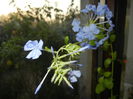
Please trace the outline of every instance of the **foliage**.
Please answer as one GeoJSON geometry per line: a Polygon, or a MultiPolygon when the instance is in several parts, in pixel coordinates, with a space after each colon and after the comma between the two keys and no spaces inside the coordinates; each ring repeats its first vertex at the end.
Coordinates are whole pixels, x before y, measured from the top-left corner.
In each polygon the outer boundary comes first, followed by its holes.
{"type": "Polygon", "coordinates": [[[111,90],[111,98],[109,99],[115,99],[115,96],[113,96],[113,88],[114,84],[113,82],[114,66],[114,62],[116,61],[117,57],[117,52],[113,50],[113,46],[111,45],[115,42],[115,38],[116,38],[114,33],[111,33],[110,38],[104,43],[103,48],[104,51],[107,55],[104,61],[104,66],[102,67],[98,67],[97,71],[99,76],[98,81],[98,83],[96,87],[96,93],[99,94],[105,91],[106,89],[111,90]]]}

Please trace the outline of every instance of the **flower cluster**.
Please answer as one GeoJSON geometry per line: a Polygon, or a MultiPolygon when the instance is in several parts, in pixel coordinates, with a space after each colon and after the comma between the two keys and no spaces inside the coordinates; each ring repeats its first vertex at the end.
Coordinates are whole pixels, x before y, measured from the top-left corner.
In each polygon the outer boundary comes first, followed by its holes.
{"type": "Polygon", "coordinates": [[[73,28],[72,28],[74,32],[77,32],[76,36],[76,40],[79,42],[81,42],[81,46],[88,46],[88,49],[95,49],[101,45],[102,45],[105,40],[109,38],[109,31],[110,33],[113,29],[114,25],[112,23],[111,19],[113,15],[112,14],[112,13],[107,6],[108,5],[101,5],[100,2],[96,8],[96,6],[91,4],[87,5],[86,5],[85,9],[81,10],[82,13],[87,15],[89,16],[89,20],[83,25],[81,24],[80,19],[75,18],[72,23],[73,28]],[[103,21],[104,15],[106,21],[103,21]]]}
{"type": "Polygon", "coordinates": [[[52,62],[47,71],[47,72],[41,82],[38,86],[35,91],[35,95],[38,92],[42,85],[45,79],[51,70],[55,72],[54,73],[51,79],[51,82],[55,84],[58,83],[59,86],[62,81],[65,81],[68,86],[72,88],[74,87],[70,84],[78,81],[78,79],[76,79],[81,77],[81,73],[79,70],[75,69],[73,69],[71,65],[74,64],[78,66],[78,68],[82,66],[82,64],[79,64],[77,60],[74,60],[74,58],[82,52],[89,49],[95,49],[97,48],[104,43],[104,41],[108,39],[109,38],[109,34],[113,29],[114,25],[113,25],[111,20],[112,16],[112,13],[107,6],[108,5],[102,5],[99,3],[97,7],[94,5],[88,4],[90,5],[86,5],[85,9],[81,10],[82,13],[87,15],[89,16],[89,20],[85,24],[81,24],[80,19],[75,18],[72,23],[73,28],[72,28],[74,32],[77,32],[76,36],[76,40],[79,42],[73,43],[69,43],[61,47],[56,51],[55,52],[53,47],[49,48],[47,47],[46,46],[44,50],[42,47],[43,47],[43,42],[41,39],[39,42],[36,40],[32,41],[30,40],[26,43],[24,47],[24,51],[32,51],[25,57],[28,59],[37,59],[42,53],[41,51],[43,50],[51,53],[53,57],[53,58],[52,62]],[[104,21],[101,19],[105,16],[104,21]]]}

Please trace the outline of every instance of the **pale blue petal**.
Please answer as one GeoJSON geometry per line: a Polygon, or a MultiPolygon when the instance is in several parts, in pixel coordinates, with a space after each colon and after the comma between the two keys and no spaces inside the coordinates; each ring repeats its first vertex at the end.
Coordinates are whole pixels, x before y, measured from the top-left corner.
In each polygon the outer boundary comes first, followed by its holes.
{"type": "Polygon", "coordinates": [[[55,54],[54,56],[54,50],[52,46],[51,47],[51,51],[54,58],[55,54]]]}
{"type": "Polygon", "coordinates": [[[84,51],[88,49],[89,47],[90,46],[85,46],[81,48],[80,47],[79,51],[84,51]]]}
{"type": "Polygon", "coordinates": [[[109,21],[111,19],[113,15],[111,11],[107,11],[106,13],[106,17],[109,21]]]}
{"type": "Polygon", "coordinates": [[[42,53],[40,50],[36,49],[32,50],[26,57],[28,59],[35,59],[39,58],[39,57],[42,53]]]}
{"type": "Polygon", "coordinates": [[[80,24],[80,20],[79,20],[75,18],[72,23],[72,26],[79,26],[80,24]]]}
{"type": "Polygon", "coordinates": [[[89,11],[94,11],[95,13],[96,9],[96,6],[91,4],[87,5],[86,4],[86,9],[89,11]]]}
{"type": "Polygon", "coordinates": [[[34,94],[38,94],[37,93],[40,89],[42,85],[42,83],[40,83],[36,89],[34,93],[34,94]]]}
{"type": "Polygon", "coordinates": [[[76,26],[73,26],[72,30],[75,32],[79,32],[80,28],[80,26],[78,25],[74,25],[76,26]]]}
{"type": "Polygon", "coordinates": [[[81,72],[78,70],[73,70],[72,72],[74,73],[72,74],[79,78],[80,76],[81,78],[81,72]]]}
{"type": "Polygon", "coordinates": [[[82,9],[81,12],[84,13],[88,13],[88,9],[82,9]]]}
{"type": "Polygon", "coordinates": [[[79,78],[80,76],[81,78],[81,72],[78,70],[73,70],[68,73],[70,76],[75,76],[79,78]]]}
{"type": "Polygon", "coordinates": [[[97,15],[101,16],[105,14],[108,8],[107,9],[107,5],[103,5],[99,3],[97,9],[97,15]]]}
{"type": "Polygon", "coordinates": [[[24,51],[28,51],[32,50],[38,45],[38,41],[36,40],[33,41],[29,40],[24,46],[24,51]]]}
{"type": "Polygon", "coordinates": [[[90,27],[88,26],[84,26],[83,28],[83,32],[88,33],[90,31],[90,27]]]}
{"type": "Polygon", "coordinates": [[[70,76],[72,77],[69,77],[71,83],[73,83],[77,82],[77,78],[74,76],[70,76]]]}
{"type": "Polygon", "coordinates": [[[41,39],[38,44],[38,49],[42,50],[43,42],[41,39]]]}
{"type": "Polygon", "coordinates": [[[81,67],[85,66],[82,64],[76,64],[77,66],[81,67]]]}

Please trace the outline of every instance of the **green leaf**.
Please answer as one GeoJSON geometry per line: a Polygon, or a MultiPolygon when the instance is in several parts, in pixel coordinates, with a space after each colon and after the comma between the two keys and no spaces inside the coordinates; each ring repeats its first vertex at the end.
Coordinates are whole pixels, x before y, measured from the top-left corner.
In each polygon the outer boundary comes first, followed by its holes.
{"type": "Polygon", "coordinates": [[[105,50],[109,50],[108,49],[110,45],[108,41],[105,41],[103,45],[103,49],[105,50]]]}
{"type": "Polygon", "coordinates": [[[96,89],[97,90],[95,90],[97,94],[99,94],[105,90],[105,88],[102,83],[98,83],[100,84],[97,84],[96,89]]]}
{"type": "Polygon", "coordinates": [[[112,54],[111,52],[112,58],[114,60],[116,60],[117,56],[117,52],[115,50],[112,54]]]}
{"type": "Polygon", "coordinates": [[[98,67],[97,70],[98,73],[101,74],[103,73],[103,71],[101,67],[98,67]]]}
{"type": "Polygon", "coordinates": [[[106,36],[105,35],[101,33],[102,34],[99,34],[95,35],[97,39],[101,40],[102,39],[106,36]]]}
{"type": "Polygon", "coordinates": [[[65,44],[68,44],[69,42],[69,37],[67,35],[64,40],[65,44]]]}
{"type": "Polygon", "coordinates": [[[95,46],[96,45],[95,40],[90,40],[89,43],[91,46],[95,46]]]}
{"type": "Polygon", "coordinates": [[[111,58],[107,58],[104,62],[104,66],[107,68],[108,68],[112,61],[112,59],[111,58]]]}
{"type": "Polygon", "coordinates": [[[98,80],[99,83],[103,83],[104,81],[104,77],[100,77],[98,80]]]}
{"type": "Polygon", "coordinates": [[[113,33],[110,37],[110,42],[113,43],[115,41],[116,37],[115,33],[114,35],[113,33]]]}
{"type": "Polygon", "coordinates": [[[104,84],[106,88],[111,89],[113,88],[113,82],[112,78],[108,78],[110,79],[104,79],[104,84]]]}
{"type": "Polygon", "coordinates": [[[111,76],[111,72],[105,72],[104,75],[106,77],[110,77],[111,76]]]}

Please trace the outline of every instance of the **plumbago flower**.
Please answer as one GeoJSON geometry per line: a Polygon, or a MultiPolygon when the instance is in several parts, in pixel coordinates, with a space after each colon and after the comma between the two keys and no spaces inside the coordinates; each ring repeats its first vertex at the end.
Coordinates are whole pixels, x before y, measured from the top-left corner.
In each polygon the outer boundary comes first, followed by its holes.
{"type": "Polygon", "coordinates": [[[31,41],[30,39],[24,46],[24,51],[32,51],[25,57],[28,59],[35,59],[40,58],[38,57],[42,54],[41,49],[42,51],[43,41],[41,40],[38,42],[37,40],[31,41]]]}
{"type": "MultiPolygon", "coordinates": [[[[71,83],[74,83],[78,81],[78,77],[79,79],[81,77],[81,73],[78,69],[83,66],[83,65],[78,62],[75,58],[77,59],[77,55],[78,56],[84,51],[90,49],[96,49],[101,45],[109,38],[109,34],[113,29],[114,25],[112,23],[111,19],[113,15],[112,14],[112,13],[107,6],[108,5],[101,5],[100,2],[96,8],[96,6],[91,4],[87,5],[86,5],[85,9],[81,10],[82,13],[87,15],[89,16],[89,20],[85,24],[81,24],[80,19],[76,18],[73,20],[72,24],[73,28],[72,28],[74,32],[77,32],[76,36],[76,40],[79,42],[74,43],[70,43],[60,47],[56,52],[52,46],[51,48],[45,47],[44,51],[48,52],[52,54],[53,58],[52,62],[42,80],[36,89],[34,94],[37,94],[46,78],[48,76],[49,72],[53,71],[53,75],[51,79],[51,81],[52,83],[60,85],[62,81],[65,81],[68,86],[73,89],[73,87],[71,83]],[[105,17],[105,21],[102,20],[103,17],[105,17]]],[[[24,49],[26,51],[32,51],[25,57],[28,59],[37,59],[42,54],[41,49],[42,51],[43,42],[41,39],[39,42],[36,40],[32,41],[30,40],[25,44],[24,49]]]]}
{"type": "Polygon", "coordinates": [[[81,72],[78,70],[70,70],[72,71],[68,72],[69,78],[71,83],[74,83],[78,81],[78,80],[76,79],[81,77],[81,72]]]}
{"type": "Polygon", "coordinates": [[[88,46],[88,49],[95,49],[97,48],[104,43],[104,41],[108,39],[109,37],[109,31],[110,33],[113,29],[114,25],[112,23],[111,19],[113,15],[112,14],[112,13],[107,6],[108,5],[103,5],[99,3],[97,7],[96,6],[91,4],[87,5],[86,5],[85,9],[81,10],[82,13],[88,15],[89,17],[89,19],[86,24],[82,25],[80,21],[80,19],[77,19],[75,18],[72,23],[73,28],[72,28],[74,32],[77,32],[76,36],[76,40],[79,42],[81,42],[81,46],[88,46]],[[106,21],[101,21],[104,16],[106,21]],[[100,21],[102,22],[99,22],[100,21]]]}

